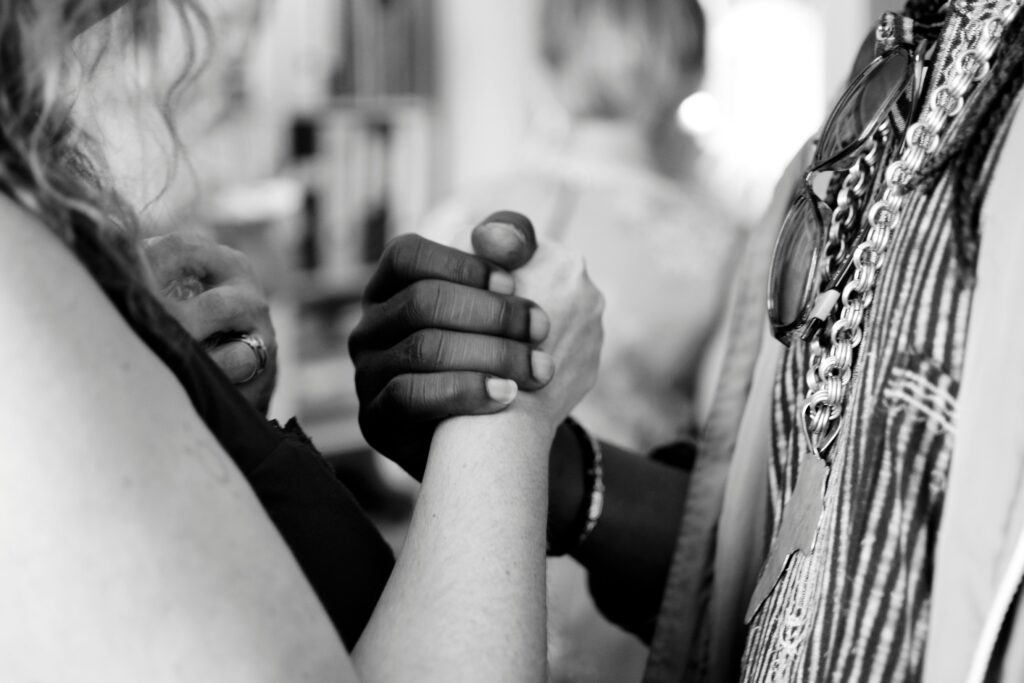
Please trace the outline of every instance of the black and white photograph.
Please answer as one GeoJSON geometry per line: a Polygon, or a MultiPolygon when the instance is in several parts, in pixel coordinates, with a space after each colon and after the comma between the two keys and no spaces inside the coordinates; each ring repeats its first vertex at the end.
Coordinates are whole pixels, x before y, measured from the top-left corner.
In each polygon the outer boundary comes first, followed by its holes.
{"type": "Polygon", "coordinates": [[[1024,0],[0,0],[0,683],[1024,683],[1024,310],[1024,128],[1024,0]]]}

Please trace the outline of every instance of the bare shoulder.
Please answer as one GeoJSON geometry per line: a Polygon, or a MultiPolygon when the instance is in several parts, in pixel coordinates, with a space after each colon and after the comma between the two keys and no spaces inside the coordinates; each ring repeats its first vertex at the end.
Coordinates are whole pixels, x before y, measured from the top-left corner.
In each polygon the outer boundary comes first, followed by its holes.
{"type": "Polygon", "coordinates": [[[65,680],[80,677],[83,670],[98,680],[309,680],[330,671],[337,677],[348,668],[334,632],[299,569],[239,472],[194,412],[182,387],[128,326],[66,246],[35,219],[0,196],[0,428],[4,435],[0,455],[0,577],[0,617],[0,670],[22,672],[26,680],[65,680]]]}
{"type": "Polygon", "coordinates": [[[0,406],[7,417],[18,416],[9,427],[17,435],[19,423],[37,428],[60,415],[60,423],[70,428],[81,420],[95,420],[101,415],[117,423],[117,409],[136,403],[134,418],[140,418],[144,408],[136,400],[147,394],[156,401],[151,412],[184,411],[188,400],[173,376],[136,336],[67,246],[35,217],[26,213],[4,197],[0,197],[0,315],[5,330],[0,337],[0,366],[5,368],[6,381],[0,391],[0,406]]]}

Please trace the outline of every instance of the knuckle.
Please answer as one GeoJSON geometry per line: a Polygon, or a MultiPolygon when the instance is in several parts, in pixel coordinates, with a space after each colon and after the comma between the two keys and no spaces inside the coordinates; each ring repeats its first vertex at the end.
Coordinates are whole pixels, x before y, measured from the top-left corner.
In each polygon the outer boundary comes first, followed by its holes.
{"type": "Polygon", "coordinates": [[[425,303],[427,296],[424,283],[421,281],[412,284],[408,290],[409,294],[405,299],[402,309],[402,313],[405,320],[408,324],[414,327],[421,326],[426,318],[425,311],[425,303]]]}
{"type": "Polygon", "coordinates": [[[349,352],[353,359],[358,359],[359,355],[365,352],[369,352],[390,346],[393,342],[389,343],[385,324],[395,316],[395,311],[391,311],[390,317],[386,319],[375,309],[368,309],[362,313],[359,321],[348,337],[348,346],[349,352]]]}
{"type": "Polygon", "coordinates": [[[419,258],[423,238],[414,234],[404,234],[395,238],[389,243],[386,254],[395,270],[399,272],[407,273],[413,271],[419,258]]]}
{"type": "Polygon", "coordinates": [[[458,282],[471,283],[476,283],[479,279],[476,264],[467,259],[455,257],[448,270],[453,278],[458,282]]]}
{"type": "Polygon", "coordinates": [[[415,402],[415,384],[412,378],[406,375],[390,379],[382,391],[380,397],[380,405],[384,411],[399,413],[406,412],[415,402]]]}
{"type": "Polygon", "coordinates": [[[233,308],[233,304],[231,298],[221,289],[215,289],[207,292],[197,299],[197,305],[200,315],[207,320],[221,320],[231,316],[233,308]]]}
{"type": "Polygon", "coordinates": [[[437,381],[431,383],[425,389],[428,393],[427,401],[435,404],[446,405],[450,406],[458,402],[464,392],[464,383],[460,381],[459,376],[452,374],[446,374],[437,378],[437,381]]]}
{"type": "Polygon", "coordinates": [[[354,383],[357,396],[361,403],[372,397],[372,387],[376,380],[373,373],[361,366],[357,366],[354,376],[354,383]]]}
{"type": "Polygon", "coordinates": [[[392,239],[387,248],[392,251],[405,251],[417,249],[419,244],[424,238],[414,233],[405,233],[392,239]]]}
{"type": "Polygon", "coordinates": [[[360,408],[358,415],[358,421],[360,430],[371,445],[376,447],[376,443],[382,442],[381,438],[386,430],[383,426],[387,421],[382,421],[379,408],[375,406],[366,406],[360,408]]]}
{"type": "Polygon", "coordinates": [[[485,283],[486,278],[485,267],[473,257],[462,252],[453,251],[447,259],[445,271],[454,281],[463,283],[476,284],[485,283]]]}
{"type": "Polygon", "coordinates": [[[517,322],[518,306],[511,301],[502,297],[493,300],[494,314],[501,329],[507,333],[513,332],[517,322]]]}
{"type": "Polygon", "coordinates": [[[348,352],[353,361],[358,365],[361,353],[365,347],[364,341],[363,320],[362,318],[355,328],[350,334],[347,341],[348,352]]]}
{"type": "Polygon", "coordinates": [[[412,366],[418,368],[440,367],[443,362],[443,343],[441,335],[432,330],[422,330],[415,333],[408,338],[408,347],[407,356],[412,366]]]}
{"type": "Polygon", "coordinates": [[[444,368],[448,363],[449,356],[447,338],[444,334],[429,332],[425,335],[426,339],[424,343],[424,357],[432,368],[444,368]]]}
{"type": "Polygon", "coordinates": [[[444,294],[438,281],[418,281],[412,285],[412,295],[409,300],[406,313],[408,321],[415,326],[428,326],[442,317],[444,300],[444,294]]]}

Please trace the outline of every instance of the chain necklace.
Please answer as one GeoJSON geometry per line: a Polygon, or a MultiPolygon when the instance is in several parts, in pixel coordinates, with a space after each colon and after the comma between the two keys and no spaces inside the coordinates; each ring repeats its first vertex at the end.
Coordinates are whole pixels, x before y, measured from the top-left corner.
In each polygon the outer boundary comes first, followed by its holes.
{"type": "MultiPolygon", "coordinates": [[[[803,410],[806,430],[814,447],[823,458],[842,425],[843,409],[852,374],[854,351],[862,341],[865,312],[872,303],[875,284],[893,234],[900,224],[905,197],[916,174],[938,148],[945,125],[963,110],[965,97],[973,85],[986,77],[990,69],[990,59],[997,48],[1004,29],[1022,4],[1022,0],[982,1],[961,0],[953,4],[953,10],[967,17],[966,43],[953,58],[950,72],[945,83],[930,94],[917,122],[908,128],[900,157],[888,165],[884,175],[885,185],[881,198],[870,207],[866,217],[870,227],[864,240],[853,253],[854,274],[841,292],[834,296],[841,304],[839,315],[827,333],[828,349],[821,353],[822,345],[816,339],[812,351],[811,367],[807,376],[808,389],[803,410]]],[[[850,181],[850,173],[844,181],[844,190],[849,180],[855,187],[862,184],[856,179],[850,181]]]]}
{"type": "MultiPolygon", "coordinates": [[[[988,75],[992,58],[1007,24],[1014,18],[1024,0],[955,0],[950,8],[960,16],[949,20],[963,23],[964,42],[947,64],[946,55],[940,48],[935,58],[935,71],[928,76],[932,87],[916,123],[908,127],[897,158],[886,167],[882,195],[867,210],[868,233],[852,254],[853,274],[841,292],[833,290],[820,296],[813,313],[826,320],[838,304],[840,313],[826,330],[818,333],[811,347],[811,360],[806,379],[808,388],[802,408],[802,424],[806,445],[793,491],[783,510],[779,528],[756,585],[745,617],[748,624],[774,589],[793,554],[811,555],[824,505],[824,498],[831,462],[828,453],[843,424],[844,408],[852,378],[856,350],[863,340],[865,313],[872,304],[877,277],[881,270],[893,235],[900,226],[905,198],[917,173],[938,149],[947,124],[963,111],[966,97],[973,86],[988,75]]],[[[883,149],[877,137],[844,179],[837,200],[838,205],[828,232],[830,243],[857,219],[856,205],[867,190],[883,149]]]]}
{"type": "MultiPolygon", "coordinates": [[[[836,205],[828,231],[826,251],[827,258],[823,260],[820,276],[823,282],[827,282],[835,271],[850,247],[844,238],[855,228],[861,201],[869,190],[885,147],[888,131],[884,129],[870,141],[866,150],[862,152],[853,167],[845,174],[836,197],[836,205]]],[[[852,374],[851,364],[842,364],[846,367],[841,370],[836,360],[826,356],[820,341],[820,335],[815,335],[810,344],[811,351],[810,366],[806,376],[808,392],[806,402],[821,394],[821,377],[827,377],[837,373],[843,386],[847,385],[852,374]]],[[[839,292],[835,292],[828,305],[833,309],[840,297],[839,292]]],[[[870,293],[861,300],[865,309],[870,303],[870,293]]]]}

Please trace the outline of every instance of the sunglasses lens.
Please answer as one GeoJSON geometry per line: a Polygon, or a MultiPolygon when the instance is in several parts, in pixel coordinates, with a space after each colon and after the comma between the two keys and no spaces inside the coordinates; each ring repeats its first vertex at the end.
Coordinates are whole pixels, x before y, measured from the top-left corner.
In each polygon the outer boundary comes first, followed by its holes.
{"type": "Polygon", "coordinates": [[[800,322],[814,294],[818,257],[824,232],[825,222],[828,218],[828,207],[805,191],[795,199],[785,220],[775,247],[769,275],[769,310],[770,322],[777,331],[787,329],[800,322]]]}
{"type": "Polygon", "coordinates": [[[816,155],[816,163],[831,161],[834,168],[841,170],[843,162],[853,163],[856,159],[846,152],[874,134],[890,113],[896,116],[905,118],[909,113],[913,76],[913,56],[906,50],[896,50],[876,59],[854,81],[843,95],[826,124],[820,139],[816,155]]]}

